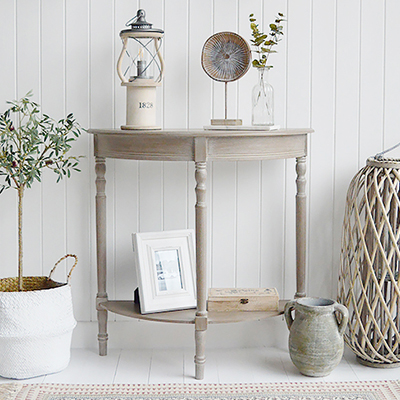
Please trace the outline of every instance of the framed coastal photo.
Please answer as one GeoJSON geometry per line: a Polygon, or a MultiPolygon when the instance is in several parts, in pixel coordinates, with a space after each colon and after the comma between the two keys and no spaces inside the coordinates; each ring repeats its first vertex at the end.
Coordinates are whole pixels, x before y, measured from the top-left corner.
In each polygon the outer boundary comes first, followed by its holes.
{"type": "Polygon", "coordinates": [[[139,294],[140,308],[142,314],[191,308],[196,307],[195,281],[195,249],[194,230],[177,230],[175,231],[168,231],[145,233],[136,233],[132,235],[139,294]]]}

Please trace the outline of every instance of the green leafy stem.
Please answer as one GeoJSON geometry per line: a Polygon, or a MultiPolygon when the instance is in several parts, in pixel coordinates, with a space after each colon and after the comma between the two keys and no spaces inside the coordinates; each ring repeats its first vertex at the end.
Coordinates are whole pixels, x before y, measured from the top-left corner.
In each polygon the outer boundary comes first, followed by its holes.
{"type": "Polygon", "coordinates": [[[256,22],[256,17],[255,19],[253,13],[249,15],[250,26],[252,33],[252,37],[251,42],[253,47],[255,47],[255,50],[252,50],[256,55],[252,62],[252,66],[259,68],[272,68],[272,65],[267,65],[269,55],[272,53],[276,53],[278,52],[272,48],[277,45],[280,40],[281,42],[283,34],[283,27],[280,22],[286,21],[285,17],[282,13],[278,13],[276,17],[274,23],[269,24],[270,32],[266,34],[259,30],[259,26],[256,22]]]}
{"type": "Polygon", "coordinates": [[[57,175],[57,182],[64,176],[70,177],[72,170],[78,171],[78,157],[66,155],[71,147],[71,142],[75,141],[81,134],[81,129],[75,120],[73,114],[68,114],[66,118],[56,121],[45,114],[40,116],[39,106],[30,100],[31,93],[29,93],[19,101],[8,102],[10,108],[0,115],[0,176],[4,176],[4,183],[0,183],[0,193],[5,189],[12,187],[16,189],[30,187],[35,180],[41,181],[41,171],[45,168],[53,170],[57,175]]]}

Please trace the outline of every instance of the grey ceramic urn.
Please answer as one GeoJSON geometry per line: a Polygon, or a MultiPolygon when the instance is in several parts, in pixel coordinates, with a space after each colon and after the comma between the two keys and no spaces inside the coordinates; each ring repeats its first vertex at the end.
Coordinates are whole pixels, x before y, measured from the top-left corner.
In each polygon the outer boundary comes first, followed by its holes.
{"type": "Polygon", "coordinates": [[[344,346],[343,333],[346,327],[348,320],[348,311],[346,307],[330,299],[314,298],[302,298],[287,303],[284,312],[287,325],[290,331],[289,336],[289,352],[292,361],[302,374],[314,377],[320,377],[329,375],[332,370],[339,364],[343,355],[344,346]],[[341,314],[340,323],[337,318],[338,314],[341,314]],[[295,317],[293,320],[292,313],[293,309],[295,312],[295,317]]]}

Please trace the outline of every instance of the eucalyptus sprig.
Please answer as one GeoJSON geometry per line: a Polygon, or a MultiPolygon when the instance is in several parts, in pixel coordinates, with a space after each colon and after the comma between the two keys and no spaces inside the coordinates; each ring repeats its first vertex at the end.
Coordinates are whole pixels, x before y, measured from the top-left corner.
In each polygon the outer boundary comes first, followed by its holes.
{"type": "Polygon", "coordinates": [[[78,157],[67,154],[71,148],[71,143],[79,138],[82,129],[72,114],[68,114],[66,118],[57,121],[45,114],[41,115],[39,105],[29,99],[33,94],[29,92],[26,96],[17,101],[6,102],[11,105],[5,112],[0,115],[0,176],[5,180],[0,183],[0,193],[9,188],[15,188],[18,192],[18,264],[19,290],[23,290],[22,269],[22,201],[25,188],[30,188],[34,180],[41,182],[42,170],[48,168],[57,174],[57,182],[65,176],[70,177],[72,171],[78,171],[78,157]]]}
{"type": "Polygon", "coordinates": [[[274,45],[275,47],[282,38],[280,37],[284,35],[283,31],[283,27],[280,22],[286,21],[284,14],[280,13],[276,16],[275,21],[269,25],[270,32],[266,34],[260,31],[257,23],[253,13],[249,15],[250,26],[252,33],[253,40],[251,39],[252,46],[256,48],[256,50],[251,50],[258,55],[256,57],[252,62],[253,67],[262,68],[267,67],[272,69],[272,65],[267,65],[268,58],[271,53],[277,53],[277,51],[272,49],[274,45]]]}

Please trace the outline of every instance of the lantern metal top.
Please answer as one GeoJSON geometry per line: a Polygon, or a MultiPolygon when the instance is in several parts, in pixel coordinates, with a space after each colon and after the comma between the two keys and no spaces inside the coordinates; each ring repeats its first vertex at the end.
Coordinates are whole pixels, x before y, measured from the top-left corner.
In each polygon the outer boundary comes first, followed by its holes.
{"type": "Polygon", "coordinates": [[[145,18],[146,14],[145,10],[141,9],[137,10],[137,14],[126,23],[126,26],[130,26],[130,29],[121,30],[120,35],[124,36],[137,33],[159,33],[163,34],[165,32],[162,30],[157,28],[153,28],[151,23],[147,22],[145,18]]]}

